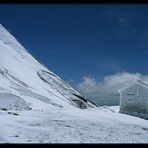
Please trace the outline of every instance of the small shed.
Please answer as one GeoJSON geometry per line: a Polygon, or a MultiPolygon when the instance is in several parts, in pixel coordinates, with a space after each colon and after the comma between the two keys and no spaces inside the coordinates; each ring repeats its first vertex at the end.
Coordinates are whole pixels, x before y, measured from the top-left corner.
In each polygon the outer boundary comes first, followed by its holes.
{"type": "Polygon", "coordinates": [[[118,112],[123,113],[135,116],[144,118],[148,119],[148,83],[140,81],[139,79],[138,81],[131,85],[127,87],[120,90],[119,89],[120,97],[120,111],[118,112]]]}

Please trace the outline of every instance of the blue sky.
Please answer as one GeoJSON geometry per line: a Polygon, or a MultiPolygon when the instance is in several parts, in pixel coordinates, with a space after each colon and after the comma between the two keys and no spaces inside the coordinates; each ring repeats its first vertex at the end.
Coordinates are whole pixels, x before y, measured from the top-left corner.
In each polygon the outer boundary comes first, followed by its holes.
{"type": "Polygon", "coordinates": [[[93,77],[97,80],[102,80],[105,76],[120,72],[125,72],[147,74],[148,70],[147,66],[148,60],[148,5],[105,5],[97,4],[99,5],[0,5],[0,23],[7,29],[23,44],[25,48],[29,50],[39,61],[43,63],[51,70],[67,81],[72,80],[76,83],[80,82],[84,76],[89,76],[93,77]]]}

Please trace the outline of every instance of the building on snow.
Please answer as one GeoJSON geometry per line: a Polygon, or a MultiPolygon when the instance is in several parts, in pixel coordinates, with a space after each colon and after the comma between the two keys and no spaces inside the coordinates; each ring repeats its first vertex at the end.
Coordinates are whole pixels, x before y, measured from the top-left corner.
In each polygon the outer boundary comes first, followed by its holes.
{"type": "Polygon", "coordinates": [[[143,82],[140,80],[137,81],[137,82],[125,88],[123,88],[119,90],[120,96],[120,111],[118,112],[123,113],[139,117],[146,118],[148,119],[148,83],[144,82],[143,82]]]}

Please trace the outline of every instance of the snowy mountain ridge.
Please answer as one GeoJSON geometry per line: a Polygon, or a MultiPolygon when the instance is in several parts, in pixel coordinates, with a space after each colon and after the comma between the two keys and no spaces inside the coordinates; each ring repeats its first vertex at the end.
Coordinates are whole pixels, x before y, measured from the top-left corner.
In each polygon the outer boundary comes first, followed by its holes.
{"type": "MultiPolygon", "coordinates": [[[[27,108],[44,109],[61,107],[64,108],[71,108],[75,107],[80,108],[84,108],[95,107],[96,105],[92,102],[83,98],[80,93],[75,90],[59,77],[55,74],[42,65],[35,59],[31,55],[1,24],[0,27],[0,82],[0,109],[4,106],[9,109],[13,109],[13,107],[8,107],[12,105],[16,105],[14,104],[11,99],[4,99],[5,96],[9,96],[13,98],[15,103],[16,100],[19,101],[24,102],[24,107],[26,104],[30,104],[27,108]]],[[[20,109],[19,107],[16,109],[20,109]]]]}

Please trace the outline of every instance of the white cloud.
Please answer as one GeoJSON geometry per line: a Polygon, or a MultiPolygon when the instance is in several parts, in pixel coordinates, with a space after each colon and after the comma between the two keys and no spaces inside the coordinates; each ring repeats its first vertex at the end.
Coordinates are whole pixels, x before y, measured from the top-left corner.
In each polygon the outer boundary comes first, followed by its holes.
{"type": "Polygon", "coordinates": [[[97,84],[95,80],[96,79],[86,76],[82,78],[84,80],[82,82],[78,84],[78,89],[83,92],[86,93],[93,93],[96,91],[94,90],[97,86],[97,84]]]}
{"type": "Polygon", "coordinates": [[[77,86],[78,90],[83,94],[87,96],[87,95],[96,96],[100,94],[109,94],[118,93],[118,90],[133,83],[137,80],[143,80],[148,81],[148,75],[143,75],[139,73],[130,73],[125,72],[121,73],[118,73],[104,77],[103,81],[100,81],[98,82],[93,78],[89,76],[87,76],[83,77],[82,82],[80,82],[77,86]]]}

